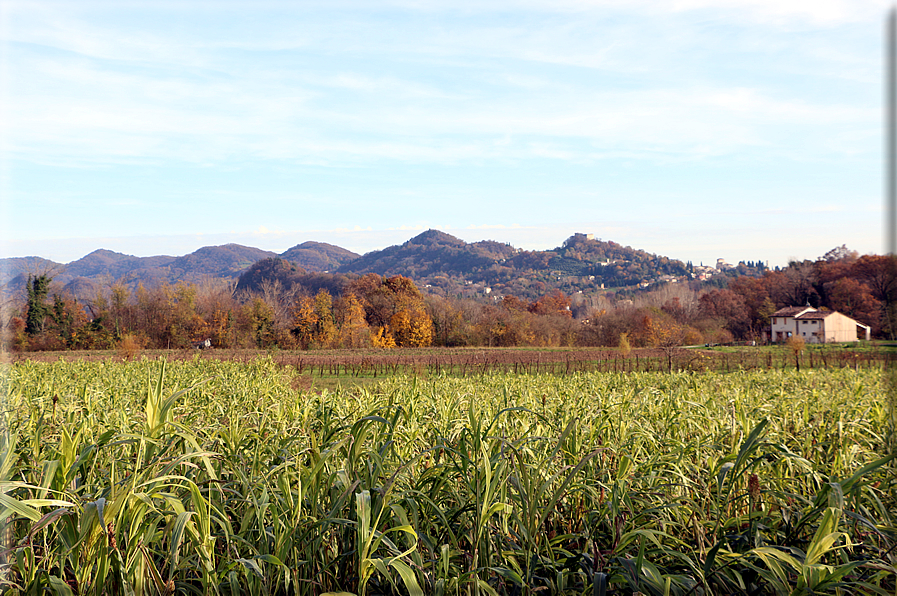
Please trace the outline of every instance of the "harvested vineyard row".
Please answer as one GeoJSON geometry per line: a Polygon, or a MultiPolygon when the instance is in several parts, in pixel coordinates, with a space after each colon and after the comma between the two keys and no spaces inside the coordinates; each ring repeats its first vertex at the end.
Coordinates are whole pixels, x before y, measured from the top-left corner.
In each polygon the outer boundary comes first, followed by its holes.
{"type": "Polygon", "coordinates": [[[167,364],[147,359],[131,363],[20,363],[5,369],[7,429],[2,447],[3,590],[108,593],[110,585],[135,593],[320,594],[324,592],[442,594],[596,593],[707,594],[834,592],[850,583],[854,592],[894,594],[897,559],[897,473],[886,453],[887,404],[881,374],[853,369],[687,374],[486,375],[475,378],[389,377],[374,388],[311,394],[292,390],[294,370],[268,358],[242,364],[198,359],[167,364]]]}
{"type": "MultiPolygon", "coordinates": [[[[562,374],[608,372],[718,371],[827,368],[884,369],[893,357],[892,352],[874,347],[869,349],[847,346],[816,346],[797,356],[785,347],[744,348],[735,352],[677,348],[641,348],[624,353],[616,349],[600,348],[528,349],[435,349],[277,351],[271,354],[262,350],[148,351],[145,356],[180,361],[198,358],[246,363],[262,357],[269,357],[281,365],[294,368],[297,373],[319,378],[350,377],[376,378],[398,374],[468,376],[502,373],[525,374],[562,374]]],[[[101,361],[121,359],[114,352],[74,352],[13,354],[14,362],[69,360],[101,361]]]]}

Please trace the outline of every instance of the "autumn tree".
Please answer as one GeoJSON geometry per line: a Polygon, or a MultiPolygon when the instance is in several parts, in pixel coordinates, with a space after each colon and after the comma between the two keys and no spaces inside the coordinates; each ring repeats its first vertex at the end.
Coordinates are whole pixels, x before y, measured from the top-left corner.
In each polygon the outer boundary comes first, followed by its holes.
{"type": "Polygon", "coordinates": [[[127,331],[136,330],[135,319],[135,310],[130,303],[130,293],[126,286],[119,281],[110,287],[109,291],[110,295],[109,302],[109,316],[111,320],[112,332],[115,338],[118,339],[127,331]]]}
{"type": "Polygon", "coordinates": [[[831,307],[831,297],[830,290],[838,280],[853,277],[853,266],[857,259],[856,255],[849,251],[845,254],[846,246],[828,252],[825,256],[814,263],[814,286],[822,297],[822,304],[831,307]]]}
{"type": "Polygon", "coordinates": [[[390,329],[398,346],[407,347],[425,347],[432,344],[434,335],[433,323],[426,311],[418,306],[407,308],[402,308],[391,318],[390,329]]]}
{"type": "Polygon", "coordinates": [[[134,293],[134,307],[135,315],[132,330],[138,337],[142,338],[142,342],[145,347],[156,348],[170,348],[164,342],[163,337],[168,327],[169,321],[167,305],[163,290],[159,285],[148,289],[140,282],[134,293]]]}
{"type": "Polygon", "coordinates": [[[197,291],[196,285],[180,282],[173,287],[164,285],[169,322],[166,338],[171,347],[188,348],[194,343],[207,338],[208,334],[208,325],[198,312],[196,303],[197,291]]]}
{"type": "Polygon", "coordinates": [[[779,286],[782,291],[783,304],[792,305],[801,305],[808,304],[817,309],[821,304],[821,298],[814,285],[815,277],[815,271],[814,262],[807,260],[803,261],[790,261],[787,267],[781,273],[784,277],[784,282],[779,286]]]}
{"type": "Polygon", "coordinates": [[[632,350],[632,348],[629,339],[629,335],[626,331],[620,334],[618,347],[620,352],[624,358],[628,358],[632,350]]]}
{"type": "Polygon", "coordinates": [[[49,316],[50,320],[50,331],[61,341],[63,346],[70,349],[76,347],[78,336],[86,340],[84,328],[88,323],[84,310],[73,298],[55,294],[49,316]]]}
{"type": "Polygon", "coordinates": [[[728,328],[737,334],[736,328],[739,323],[746,326],[747,333],[745,337],[756,338],[762,329],[766,328],[771,323],[769,318],[776,309],[769,293],[766,278],[758,278],[744,276],[734,279],[727,288],[740,296],[744,308],[743,319],[728,328]]]}
{"type": "Polygon", "coordinates": [[[216,348],[226,348],[233,347],[236,342],[236,321],[235,312],[238,306],[234,298],[235,288],[233,282],[213,282],[209,281],[197,286],[196,305],[196,310],[205,322],[205,332],[212,346],[216,348]]]}
{"type": "Polygon", "coordinates": [[[364,307],[354,294],[348,292],[337,299],[334,304],[334,321],[336,326],[339,346],[346,348],[359,348],[370,345],[369,331],[365,317],[364,307]]]}
{"type": "Polygon", "coordinates": [[[882,327],[883,332],[891,339],[897,338],[897,313],[894,308],[897,304],[897,257],[890,255],[863,255],[853,265],[852,270],[855,278],[868,286],[871,294],[880,303],[882,327]]]}
{"type": "Polygon", "coordinates": [[[244,307],[250,328],[252,340],[256,347],[263,348],[270,348],[278,345],[279,334],[276,322],[276,317],[275,308],[269,304],[260,296],[254,296],[250,300],[244,307]]]}
{"type": "Polygon", "coordinates": [[[385,285],[383,278],[375,273],[369,273],[351,282],[347,288],[347,293],[352,293],[358,298],[364,308],[366,320],[370,327],[375,328],[387,326],[395,311],[395,296],[391,289],[385,285]]]}
{"type": "Polygon", "coordinates": [[[508,311],[494,304],[486,304],[481,307],[477,315],[475,327],[479,338],[479,343],[491,347],[497,346],[518,345],[512,342],[507,337],[511,328],[510,319],[511,316],[508,311]]]}
{"type": "Polygon", "coordinates": [[[826,284],[829,306],[833,309],[871,327],[877,335],[881,328],[881,303],[873,297],[870,289],[866,284],[851,277],[843,277],[832,282],[826,284]]]}
{"type": "Polygon", "coordinates": [[[741,295],[729,289],[716,289],[702,295],[699,299],[704,317],[717,318],[724,322],[723,326],[729,330],[736,337],[744,338],[751,335],[751,322],[747,308],[741,295]]]}
{"type": "Polygon", "coordinates": [[[303,296],[296,301],[293,312],[293,324],[291,332],[295,337],[300,348],[304,350],[309,348],[315,340],[315,335],[318,323],[317,315],[315,307],[315,302],[311,297],[303,296]]]}
{"type": "Polygon", "coordinates": [[[649,346],[663,350],[667,358],[668,372],[672,373],[672,359],[673,355],[679,347],[690,343],[696,343],[700,341],[700,336],[696,330],[689,326],[679,324],[670,317],[660,316],[646,316],[643,322],[643,326],[649,346]]]}
{"type": "Polygon", "coordinates": [[[314,329],[313,340],[316,346],[324,348],[332,346],[336,339],[336,326],[334,322],[332,298],[331,294],[325,289],[321,289],[316,295],[314,299],[314,312],[316,321],[314,329]]]}
{"type": "Polygon", "coordinates": [[[396,342],[389,329],[389,325],[385,325],[382,327],[378,327],[371,338],[372,347],[388,349],[396,347],[396,342]]]}
{"type": "Polygon", "coordinates": [[[271,310],[275,332],[284,348],[289,342],[290,335],[288,331],[292,321],[292,311],[299,288],[287,288],[278,280],[265,280],[260,284],[261,289],[259,293],[265,303],[271,310]]]}
{"type": "Polygon", "coordinates": [[[433,325],[421,293],[411,279],[400,275],[384,278],[374,274],[367,274],[349,284],[347,290],[357,296],[364,307],[366,320],[374,332],[374,337],[386,338],[387,332],[379,331],[385,328],[398,346],[417,347],[431,345],[434,335],[433,325]]]}
{"type": "Polygon", "coordinates": [[[799,373],[800,369],[800,356],[805,348],[805,341],[800,335],[793,335],[787,339],[786,346],[793,356],[794,356],[796,369],[799,373]]]}
{"type": "Polygon", "coordinates": [[[571,301],[561,290],[556,289],[545,295],[529,306],[530,312],[539,315],[553,315],[558,316],[571,317],[570,307],[571,301]]]}
{"type": "Polygon", "coordinates": [[[472,307],[470,302],[458,299],[451,299],[440,296],[427,295],[425,299],[426,306],[434,327],[434,343],[443,346],[456,346],[469,345],[472,340],[475,316],[474,312],[483,305],[474,303],[472,307]]]}
{"type": "Polygon", "coordinates": [[[502,298],[501,305],[503,308],[509,312],[527,312],[531,310],[531,304],[526,300],[513,295],[507,295],[502,298]]]}

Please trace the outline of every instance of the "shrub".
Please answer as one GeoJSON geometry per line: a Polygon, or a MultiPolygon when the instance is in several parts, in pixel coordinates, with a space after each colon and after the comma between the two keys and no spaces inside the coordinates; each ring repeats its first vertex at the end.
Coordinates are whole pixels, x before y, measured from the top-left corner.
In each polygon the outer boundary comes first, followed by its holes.
{"type": "Polygon", "coordinates": [[[131,361],[140,353],[143,348],[143,343],[139,337],[131,333],[125,333],[115,345],[116,353],[122,360],[131,361]]]}

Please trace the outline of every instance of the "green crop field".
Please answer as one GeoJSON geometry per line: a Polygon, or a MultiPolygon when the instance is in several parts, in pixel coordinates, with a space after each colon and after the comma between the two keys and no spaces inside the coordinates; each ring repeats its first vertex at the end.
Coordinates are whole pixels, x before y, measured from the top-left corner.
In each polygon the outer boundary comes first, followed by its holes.
{"type": "Polygon", "coordinates": [[[880,368],[832,368],[690,373],[485,374],[465,378],[437,375],[387,377],[376,384],[316,392],[308,390],[295,370],[267,358],[241,363],[196,359],[179,362],[20,362],[2,369],[0,455],[0,594],[485,594],[883,594],[897,594],[897,466],[889,454],[889,392],[880,368]]]}

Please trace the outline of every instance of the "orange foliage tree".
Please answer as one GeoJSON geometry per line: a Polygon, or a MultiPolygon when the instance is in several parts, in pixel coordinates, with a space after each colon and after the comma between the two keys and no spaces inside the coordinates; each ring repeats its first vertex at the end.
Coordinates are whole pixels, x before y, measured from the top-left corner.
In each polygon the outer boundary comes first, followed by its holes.
{"type": "Polygon", "coordinates": [[[396,345],[404,347],[422,347],[431,345],[434,338],[434,326],[422,295],[411,279],[400,275],[386,278],[370,273],[350,283],[347,291],[357,296],[365,311],[365,318],[371,328],[375,330],[374,345],[389,343],[388,338],[392,338],[396,345]]]}

